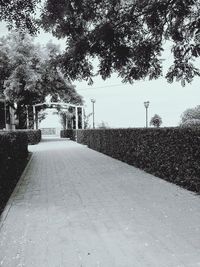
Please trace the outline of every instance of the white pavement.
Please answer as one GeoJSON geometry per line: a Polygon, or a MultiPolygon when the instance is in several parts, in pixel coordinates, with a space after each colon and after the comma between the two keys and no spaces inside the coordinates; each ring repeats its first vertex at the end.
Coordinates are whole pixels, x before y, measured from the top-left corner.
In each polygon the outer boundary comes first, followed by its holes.
{"type": "Polygon", "coordinates": [[[47,139],[37,145],[30,146],[33,156],[14,192],[11,197],[1,218],[0,225],[0,266],[7,267],[146,267],[200,267],[200,197],[126,164],[94,151],[86,147],[64,139],[47,139]]]}

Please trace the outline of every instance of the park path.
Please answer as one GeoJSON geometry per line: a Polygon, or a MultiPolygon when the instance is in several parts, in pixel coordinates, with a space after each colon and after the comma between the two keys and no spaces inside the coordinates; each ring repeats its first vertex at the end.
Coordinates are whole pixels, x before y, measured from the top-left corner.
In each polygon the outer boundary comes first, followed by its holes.
{"type": "Polygon", "coordinates": [[[29,148],[33,155],[2,215],[0,223],[0,266],[7,267],[145,267],[200,267],[200,197],[188,191],[182,189],[126,164],[80,145],[66,139],[45,139],[39,144],[29,148]]]}

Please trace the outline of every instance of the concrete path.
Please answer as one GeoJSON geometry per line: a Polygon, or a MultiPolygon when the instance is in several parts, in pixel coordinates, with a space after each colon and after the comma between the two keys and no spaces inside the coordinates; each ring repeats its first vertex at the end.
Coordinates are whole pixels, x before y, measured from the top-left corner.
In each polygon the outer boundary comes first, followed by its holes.
{"type": "Polygon", "coordinates": [[[32,158],[8,203],[0,221],[0,266],[7,267],[17,267],[21,266],[32,267],[145,267],[200,267],[200,197],[128,165],[70,141],[58,139],[46,139],[38,145],[29,147],[33,154],[32,158]]]}

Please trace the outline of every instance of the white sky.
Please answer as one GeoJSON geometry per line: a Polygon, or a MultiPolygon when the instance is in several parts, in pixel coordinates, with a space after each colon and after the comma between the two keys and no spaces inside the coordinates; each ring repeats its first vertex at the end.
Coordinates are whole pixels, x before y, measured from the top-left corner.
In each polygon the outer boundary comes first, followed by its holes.
{"type": "MultiPolygon", "coordinates": [[[[199,78],[196,78],[193,83],[183,87],[178,83],[169,84],[163,77],[155,81],[139,81],[131,85],[121,83],[121,79],[116,77],[118,75],[113,75],[110,79],[104,81],[99,77],[95,78],[93,86],[88,86],[86,82],[75,82],[77,92],[82,95],[85,101],[86,114],[92,112],[92,104],[90,100],[92,98],[96,98],[95,109],[95,123],[96,125],[102,121],[107,122],[110,127],[145,127],[145,110],[143,102],[148,100],[150,101],[149,112],[149,119],[156,113],[160,115],[163,121],[163,126],[177,126],[180,120],[180,116],[185,109],[194,107],[200,104],[200,91],[199,78]]],[[[42,44],[46,44],[51,39],[62,47],[63,49],[65,44],[63,40],[57,40],[50,35],[42,32],[36,39],[36,41],[42,44]]],[[[57,115],[47,119],[42,123],[43,127],[52,127],[59,124],[58,122],[57,115]]],[[[170,61],[170,47],[168,47],[162,57],[168,60],[163,61],[165,65],[169,66],[170,61]]],[[[7,31],[4,24],[0,23],[0,36],[5,35],[7,31]]]]}

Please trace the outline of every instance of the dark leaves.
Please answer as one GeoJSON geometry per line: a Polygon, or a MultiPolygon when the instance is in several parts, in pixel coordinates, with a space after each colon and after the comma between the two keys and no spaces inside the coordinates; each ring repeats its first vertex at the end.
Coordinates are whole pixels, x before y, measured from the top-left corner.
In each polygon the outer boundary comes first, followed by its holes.
{"type": "Polygon", "coordinates": [[[72,79],[89,79],[94,75],[91,62],[91,58],[97,57],[100,63],[98,72],[105,80],[115,71],[125,81],[131,82],[148,77],[151,79],[157,79],[162,73],[162,68],[160,60],[163,43],[168,40],[174,42],[174,47],[173,51],[175,63],[170,69],[166,77],[170,83],[175,79],[182,82],[183,86],[186,82],[191,82],[199,72],[193,65],[192,60],[200,56],[199,47],[199,38],[200,26],[199,22],[200,6],[197,1],[191,0],[148,1],[148,0],[125,1],[101,0],[71,0],[60,0],[56,1],[50,0],[46,0],[46,3],[42,18],[43,25],[46,30],[51,30],[57,37],[67,37],[67,48],[63,58],[64,69],[67,76],[72,79]]]}
{"type": "Polygon", "coordinates": [[[21,29],[28,30],[30,34],[34,34],[38,31],[37,21],[33,16],[35,13],[36,5],[42,0],[25,0],[27,1],[22,0],[18,0],[12,1],[13,0],[9,0],[5,1],[0,1],[0,20],[2,20],[6,21],[9,28],[11,28],[16,27],[21,29]]]}

